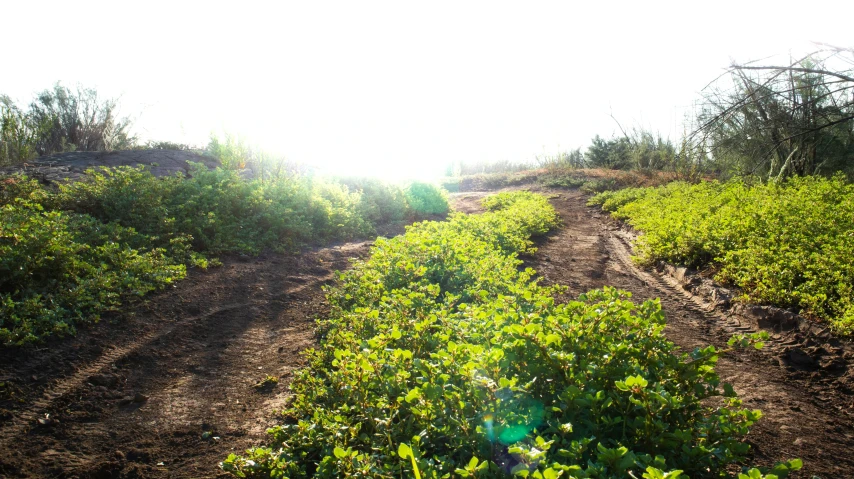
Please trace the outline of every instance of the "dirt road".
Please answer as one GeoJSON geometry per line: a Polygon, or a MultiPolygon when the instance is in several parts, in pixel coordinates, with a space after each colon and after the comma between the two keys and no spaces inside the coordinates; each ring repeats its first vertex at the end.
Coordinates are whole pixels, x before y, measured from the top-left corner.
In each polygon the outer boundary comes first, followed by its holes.
{"type": "Polygon", "coordinates": [[[333,281],[333,271],[347,269],[350,257],[363,257],[369,252],[369,243],[355,243],[319,249],[299,255],[225,259],[222,267],[192,272],[186,281],[74,337],[25,352],[6,352],[0,358],[0,415],[0,477],[38,477],[97,478],[216,477],[223,475],[216,465],[232,451],[239,452],[264,440],[266,428],[275,424],[274,414],[287,396],[286,384],[293,370],[303,364],[300,352],[314,343],[314,319],[328,311],[321,287],[333,281]],[[281,379],[278,385],[255,386],[268,375],[281,379]]]}

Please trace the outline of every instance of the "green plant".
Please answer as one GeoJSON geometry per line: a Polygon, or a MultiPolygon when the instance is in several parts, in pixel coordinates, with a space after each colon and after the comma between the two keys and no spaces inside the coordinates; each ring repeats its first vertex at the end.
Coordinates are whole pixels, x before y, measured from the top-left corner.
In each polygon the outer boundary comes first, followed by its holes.
{"type": "Polygon", "coordinates": [[[190,177],[176,176],[157,179],[143,167],[90,170],[84,180],[49,189],[21,175],[0,178],[0,343],[19,344],[37,341],[46,336],[73,332],[76,325],[96,320],[101,312],[116,308],[124,299],[141,295],[183,277],[187,266],[205,267],[213,262],[204,256],[235,252],[253,254],[266,250],[291,251],[303,246],[370,235],[378,224],[397,220],[409,214],[402,190],[376,182],[367,182],[356,192],[338,182],[294,174],[247,179],[234,170],[210,170],[199,164],[190,177]]]}
{"type": "Polygon", "coordinates": [[[590,292],[567,304],[555,304],[554,294],[562,288],[538,286],[531,269],[520,271],[517,254],[530,248],[530,236],[544,233],[556,225],[555,212],[543,197],[518,191],[485,200],[489,212],[479,215],[452,215],[448,222],[425,222],[410,226],[404,236],[375,242],[370,259],[341,274],[339,285],[326,293],[332,309],[329,318],[319,323],[320,346],[306,353],[310,366],[298,372],[290,385],[294,395],[281,424],[269,430],[271,444],[225,458],[221,468],[238,477],[399,477],[502,476],[623,478],[632,475],[653,478],[714,475],[748,451],[741,439],[760,412],[743,410],[734,392],[713,373],[718,351],[712,346],[677,356],[663,334],[665,320],[657,300],[634,304],[627,293],[610,288],[590,292]]]}
{"type": "Polygon", "coordinates": [[[36,156],[35,143],[39,133],[39,129],[32,122],[30,117],[16,106],[8,96],[0,95],[0,165],[4,165],[26,161],[36,156]]]}
{"type": "Polygon", "coordinates": [[[413,182],[405,188],[404,193],[409,207],[412,212],[418,215],[422,215],[445,214],[450,210],[446,193],[438,187],[432,184],[420,182],[413,182]]]}
{"type": "MultiPolygon", "coordinates": [[[[0,207],[0,344],[27,344],[49,335],[60,335],[73,332],[77,323],[96,321],[102,312],[114,309],[128,296],[139,296],[183,278],[186,270],[182,262],[174,260],[165,248],[152,248],[150,238],[114,223],[103,224],[89,216],[55,211],[45,211],[40,205],[21,200],[0,207]]],[[[187,254],[189,245],[177,239],[171,244],[172,251],[187,254]]]]}
{"type": "Polygon", "coordinates": [[[693,266],[710,266],[717,271],[716,279],[740,287],[746,300],[800,308],[805,315],[826,320],[839,334],[850,334],[854,329],[854,273],[850,258],[854,251],[851,233],[854,229],[854,187],[838,176],[830,179],[816,177],[794,178],[784,182],[757,184],[741,180],[692,184],[678,182],[656,188],[630,189],[598,195],[589,200],[643,232],[636,245],[639,261],[646,263],[661,260],[693,266]]]}
{"type": "Polygon", "coordinates": [[[267,375],[263,379],[254,384],[253,386],[256,390],[263,391],[268,391],[275,387],[279,382],[279,378],[275,376],[267,375]]]}

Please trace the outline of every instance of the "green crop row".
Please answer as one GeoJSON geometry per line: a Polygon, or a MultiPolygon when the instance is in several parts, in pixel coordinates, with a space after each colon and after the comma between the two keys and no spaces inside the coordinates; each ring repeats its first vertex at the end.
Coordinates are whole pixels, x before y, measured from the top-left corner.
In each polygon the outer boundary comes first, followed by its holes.
{"type": "Polygon", "coordinates": [[[831,178],[805,177],[791,179],[782,183],[753,184],[738,180],[724,183],[706,182],[697,184],[675,183],[656,188],[624,190],[597,195],[589,200],[643,232],[636,245],[639,259],[647,263],[659,260],[699,267],[711,264],[717,271],[716,280],[740,287],[745,300],[798,308],[806,316],[827,321],[838,334],[851,334],[854,330],[854,249],[854,187],[841,177],[831,178]]]}
{"type": "Polygon", "coordinates": [[[142,295],[185,277],[187,266],[207,267],[206,256],[227,253],[255,254],[264,250],[287,251],[308,244],[320,244],[374,234],[375,225],[448,212],[448,202],[442,191],[431,185],[415,183],[405,189],[378,182],[350,179],[345,183],[296,175],[244,180],[236,170],[208,170],[200,165],[190,177],[176,176],[157,179],[142,167],[92,170],[84,180],[46,189],[38,181],[19,176],[0,179],[0,344],[26,344],[50,335],[73,332],[77,323],[96,321],[101,312],[116,308],[126,297],[142,295]]]}
{"type": "MultiPolygon", "coordinates": [[[[326,294],[332,306],[330,317],[319,322],[320,345],[306,353],[310,365],[296,373],[290,385],[293,393],[281,424],[269,430],[269,445],[228,457],[220,467],[241,478],[356,477],[504,477],[510,474],[542,478],[668,478],[717,476],[724,466],[742,458],[748,447],[739,440],[761,413],[742,409],[731,387],[720,382],[713,369],[718,353],[713,346],[689,354],[673,355],[674,346],[663,336],[664,320],[658,301],[630,302],[628,293],[609,288],[593,291],[567,304],[555,304],[554,294],[562,288],[538,286],[530,268],[520,272],[518,254],[533,252],[530,236],[542,234],[557,225],[557,215],[544,197],[527,193],[504,193],[484,200],[489,212],[478,215],[455,214],[446,222],[422,222],[409,227],[405,235],[376,242],[369,260],[356,262],[326,294]]],[[[780,478],[800,465],[798,460],[776,467],[780,478]]]]}

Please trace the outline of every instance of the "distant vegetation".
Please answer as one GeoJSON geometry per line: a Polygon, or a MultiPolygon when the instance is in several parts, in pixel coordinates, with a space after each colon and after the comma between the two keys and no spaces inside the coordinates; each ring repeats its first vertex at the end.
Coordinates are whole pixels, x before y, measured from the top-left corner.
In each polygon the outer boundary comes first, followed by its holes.
{"type": "Polygon", "coordinates": [[[715,83],[704,91],[695,129],[688,139],[695,151],[703,150],[709,154],[708,169],[723,175],[754,175],[766,179],[811,175],[831,176],[836,172],[844,172],[850,180],[854,174],[854,49],[827,47],[813,54],[776,65],[756,62],[731,65],[729,78],[715,83]]]}
{"type": "Polygon", "coordinates": [[[721,282],[738,286],[747,300],[797,308],[806,316],[827,321],[837,333],[854,334],[854,264],[851,260],[854,249],[854,185],[846,183],[842,175],[829,179],[816,177],[794,178],[778,183],[754,183],[736,180],[723,183],[705,182],[694,185],[678,182],[656,188],[627,189],[604,193],[590,199],[590,203],[599,205],[643,232],[636,245],[639,258],[645,264],[660,260],[697,267],[710,267],[721,282]]]}
{"type": "Polygon", "coordinates": [[[56,84],[53,88],[43,91],[25,108],[18,107],[8,96],[0,95],[0,166],[27,161],[39,156],[68,151],[98,151],[127,149],[136,145],[136,138],[129,132],[131,123],[127,117],[118,117],[116,100],[100,98],[95,90],[79,87],[75,90],[56,84]]]}
{"type": "Polygon", "coordinates": [[[377,225],[447,213],[449,205],[443,193],[433,185],[413,183],[407,189],[371,180],[329,180],[288,172],[245,179],[235,168],[210,170],[200,164],[190,177],[155,178],[144,167],[92,170],[83,181],[49,187],[22,176],[0,177],[0,344],[24,344],[51,335],[74,331],[75,324],[96,320],[101,312],[115,308],[127,297],[139,296],[184,277],[188,266],[207,267],[210,256],[228,253],[256,254],[264,250],[289,251],[307,244],[320,244],[372,235],[377,225]]]}
{"type": "MultiPolygon", "coordinates": [[[[290,385],[294,393],[281,425],[269,429],[269,445],[226,458],[221,467],[239,478],[302,477],[574,477],[674,479],[715,475],[746,455],[748,447],[741,439],[761,413],[744,409],[730,386],[721,383],[713,368],[719,353],[713,346],[678,356],[663,334],[665,320],[657,300],[634,304],[627,293],[609,288],[593,291],[567,304],[555,304],[554,294],[560,287],[539,287],[531,270],[520,271],[518,254],[534,252],[529,237],[543,234],[557,225],[557,215],[544,197],[522,191],[488,197],[483,204],[490,212],[478,215],[455,215],[447,222],[423,222],[410,227],[404,236],[376,242],[370,258],[342,274],[342,282],[327,294],[333,312],[320,326],[321,344],[307,355],[309,367],[297,372],[290,385]]],[[[795,459],[772,470],[780,479],[801,466],[795,459]]],[[[766,478],[755,469],[749,477],[766,478]]]]}
{"type": "MultiPolygon", "coordinates": [[[[772,181],[794,176],[817,175],[830,177],[841,171],[849,181],[854,177],[854,67],[854,49],[828,47],[783,65],[733,64],[729,72],[704,90],[693,117],[693,129],[676,143],[655,133],[641,129],[625,130],[620,126],[621,135],[608,139],[596,135],[587,148],[540,156],[529,162],[503,162],[453,165],[448,168],[448,188],[485,184],[501,187],[536,180],[554,186],[581,186],[587,181],[573,181],[584,176],[575,171],[590,168],[645,172],[658,171],[667,173],[678,179],[695,182],[708,177],[723,179],[748,176],[772,181]],[[467,178],[478,178],[473,183],[467,178]]],[[[590,190],[608,188],[604,184],[590,190]]]]}

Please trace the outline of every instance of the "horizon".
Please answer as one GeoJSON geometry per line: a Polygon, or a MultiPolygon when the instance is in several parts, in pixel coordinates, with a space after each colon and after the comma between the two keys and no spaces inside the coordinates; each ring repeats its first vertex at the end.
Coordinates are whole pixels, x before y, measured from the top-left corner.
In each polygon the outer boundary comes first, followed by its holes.
{"type": "Polygon", "coordinates": [[[98,2],[51,5],[52,18],[43,19],[44,3],[7,6],[10,18],[43,18],[37,36],[24,21],[8,26],[11,38],[33,37],[8,53],[7,64],[20,67],[0,84],[0,91],[25,106],[38,92],[55,85],[94,87],[103,98],[119,98],[121,114],[132,117],[139,139],[205,145],[211,133],[232,133],[265,150],[332,172],[394,178],[439,176],[453,162],[531,161],[535,156],[586,147],[595,134],[608,138],[623,128],[644,128],[677,142],[701,90],[732,63],[815,50],[815,41],[849,47],[845,24],[854,8],[826,2],[799,13],[799,29],[793,32],[777,27],[787,16],[780,3],[718,3],[715,9],[660,1],[656,6],[619,3],[579,7],[562,3],[539,3],[516,8],[511,4],[438,3],[425,7],[391,3],[248,6],[239,10],[196,5],[156,3],[144,10],[98,2]],[[85,42],[72,43],[71,55],[56,55],[57,45],[82,33],[80,25],[97,24],[101,36],[89,52],[85,42]]]}

